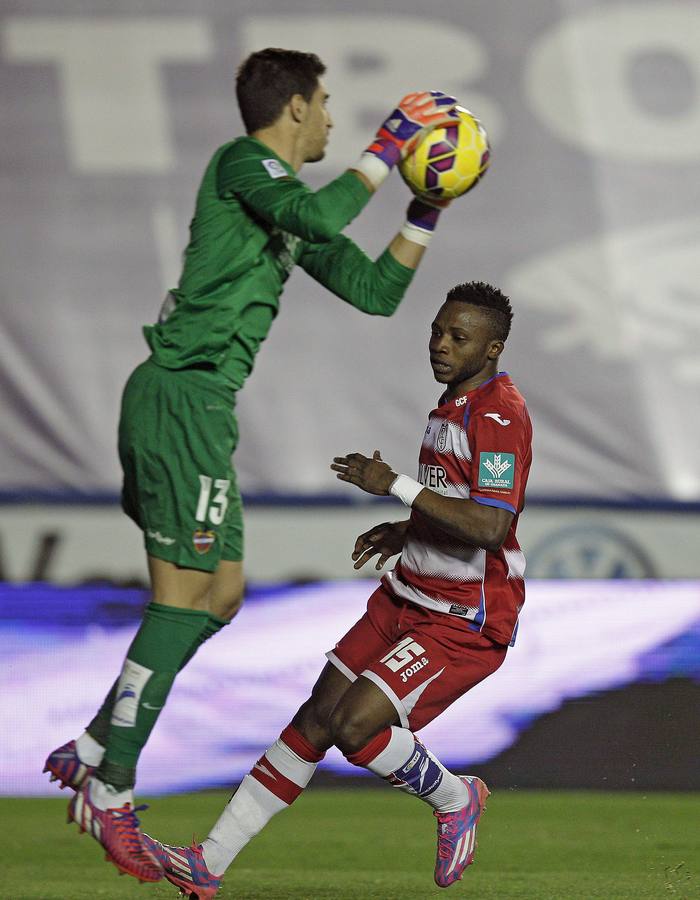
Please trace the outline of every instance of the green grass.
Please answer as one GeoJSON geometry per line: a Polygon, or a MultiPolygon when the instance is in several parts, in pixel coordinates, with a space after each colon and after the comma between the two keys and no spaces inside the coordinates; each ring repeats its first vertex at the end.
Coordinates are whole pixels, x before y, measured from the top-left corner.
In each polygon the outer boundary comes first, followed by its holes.
{"type": "MultiPolygon", "coordinates": [[[[428,808],[417,800],[387,789],[309,789],[292,810],[282,814],[243,852],[229,872],[219,896],[224,900],[399,900],[438,897],[490,900],[558,900],[700,898],[700,795],[612,793],[499,791],[491,798],[480,828],[476,864],[465,873],[465,880],[445,893],[433,886],[434,822],[428,808]]],[[[118,878],[112,865],[104,863],[95,841],[64,825],[65,800],[0,800],[0,817],[4,824],[3,871],[0,898],[30,900],[112,900],[176,898],[178,892],[168,884],[142,885],[127,877],[118,878]]],[[[222,791],[157,799],[143,817],[144,830],[173,843],[188,843],[193,832],[204,837],[229,796],[222,791]]]]}

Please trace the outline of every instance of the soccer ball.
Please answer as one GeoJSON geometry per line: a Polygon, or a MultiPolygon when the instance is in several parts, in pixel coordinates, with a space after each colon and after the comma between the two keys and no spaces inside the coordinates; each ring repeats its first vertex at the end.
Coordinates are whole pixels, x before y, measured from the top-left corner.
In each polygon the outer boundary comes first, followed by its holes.
{"type": "Polygon", "coordinates": [[[469,111],[461,107],[456,107],[459,117],[455,124],[434,129],[399,166],[400,175],[415,195],[445,199],[453,199],[472,189],[478,182],[488,167],[490,160],[490,147],[486,132],[479,120],[469,111]]]}

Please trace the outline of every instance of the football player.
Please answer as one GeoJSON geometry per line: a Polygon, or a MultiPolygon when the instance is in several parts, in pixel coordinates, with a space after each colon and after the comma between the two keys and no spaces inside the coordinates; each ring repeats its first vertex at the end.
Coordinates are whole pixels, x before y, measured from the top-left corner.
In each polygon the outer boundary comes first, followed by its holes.
{"type": "Polygon", "coordinates": [[[524,602],[524,558],[515,535],[531,462],[532,427],[524,400],[507,372],[499,371],[498,362],[510,330],[512,314],[509,298],[488,284],[473,282],[453,287],[432,323],[428,350],[435,380],[446,387],[420,441],[418,480],[392,470],[376,450],[371,457],[356,452],[335,458],[331,466],[338,478],[374,495],[393,495],[411,509],[410,519],[376,526],[358,537],[352,556],[358,569],[377,556],[377,570],[395,553],[401,557],[369,599],[366,613],[326,655],[328,661],[310,695],[278,738],[247,774],[205,841],[188,847],[173,847],[145,837],[169,881],[191,897],[208,900],[218,891],[223,873],[244,846],[278,812],[291,804],[302,793],[327,750],[335,744],[351,763],[368,770],[431,806],[437,821],[436,884],[446,888],[458,880],[474,859],[477,827],[489,790],[478,776],[452,774],[414,734],[499,667],[516,637],[519,612],[524,602]]]}
{"type": "Polygon", "coordinates": [[[202,176],[179,285],[168,294],[157,323],[144,329],[151,356],[132,373],[124,389],[119,427],[119,452],[123,470],[123,508],[143,531],[153,596],[112,688],[85,733],[49,754],[45,767],[55,780],[76,790],[68,816],[100,842],[117,868],[144,881],[159,881],[163,875],[160,864],[143,843],[133,799],[137,761],[178,673],[205,641],[233,619],[243,595],[243,527],[241,501],[231,458],[239,439],[233,405],[277,313],[284,284],[296,265],[362,313],[389,316],[398,308],[435,228],[440,210],[415,198],[409,205],[406,222],[376,261],[369,258],[342,231],[361,211],[392,170],[434,128],[453,120],[455,99],[436,91],[407,94],[381,125],[374,140],[353,167],[314,193],[297,176],[304,163],[322,160],[332,125],[322,63],[315,54],[270,48],[251,55],[239,68],[235,89],[246,133],[217,149],[202,176]]]}

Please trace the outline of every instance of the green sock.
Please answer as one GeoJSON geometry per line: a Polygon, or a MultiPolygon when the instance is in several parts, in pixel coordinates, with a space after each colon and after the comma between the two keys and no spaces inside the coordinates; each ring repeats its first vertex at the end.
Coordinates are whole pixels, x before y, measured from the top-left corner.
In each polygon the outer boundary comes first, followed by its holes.
{"type": "Polygon", "coordinates": [[[115,699],[119,682],[119,678],[117,678],[110,689],[95,717],[91,721],[85,729],[88,734],[104,747],[106,745],[109,734],[110,722],[115,699]]]}
{"type": "Polygon", "coordinates": [[[219,620],[212,625],[209,613],[151,603],[146,609],[143,621],[128,652],[116,690],[111,690],[103,707],[112,699],[112,712],[107,736],[105,757],[97,771],[98,778],[120,790],[133,787],[137,760],[164,705],[177,673],[194,654],[202,642],[222,627],[219,620]]]}
{"type": "Polygon", "coordinates": [[[189,654],[183,662],[181,668],[185,666],[195,654],[201,645],[216,634],[224,627],[230,623],[230,620],[223,619],[208,612],[208,619],[203,629],[190,649],[189,654]]]}
{"type": "MultiPolygon", "coordinates": [[[[86,728],[86,732],[102,746],[106,746],[109,735],[111,719],[119,681],[117,677],[97,713],[86,728]]],[[[182,670],[189,662],[202,644],[228,624],[230,620],[226,620],[209,613],[208,620],[200,634],[197,635],[185,658],[181,663],[178,671],[182,670]]]]}

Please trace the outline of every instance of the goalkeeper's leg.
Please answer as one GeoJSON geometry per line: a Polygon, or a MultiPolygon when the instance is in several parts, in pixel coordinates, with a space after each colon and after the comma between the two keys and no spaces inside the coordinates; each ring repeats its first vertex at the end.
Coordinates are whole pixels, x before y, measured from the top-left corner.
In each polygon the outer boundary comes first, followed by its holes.
{"type": "MultiPolygon", "coordinates": [[[[115,681],[97,713],[85,730],[76,740],[72,740],[53,751],[46,760],[44,770],[50,773],[52,781],[58,781],[61,787],[69,787],[77,791],[103,761],[110,731],[112,715],[121,675],[115,681]]],[[[240,607],[243,595],[242,564],[224,561],[214,576],[209,598],[210,612],[197,612],[195,617],[203,626],[194,628],[186,640],[188,645],[183,658],[176,664],[179,672],[186,666],[202,644],[229,623],[240,607]]],[[[189,628],[192,623],[186,619],[186,624],[189,628]]],[[[144,621],[140,630],[148,626],[144,621]]]]}

